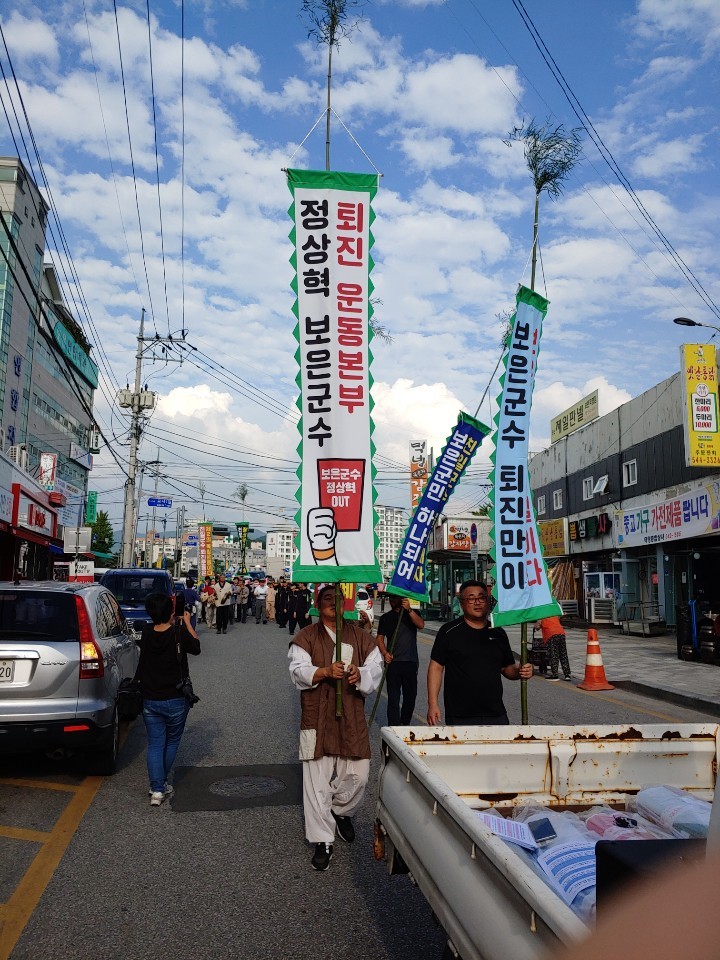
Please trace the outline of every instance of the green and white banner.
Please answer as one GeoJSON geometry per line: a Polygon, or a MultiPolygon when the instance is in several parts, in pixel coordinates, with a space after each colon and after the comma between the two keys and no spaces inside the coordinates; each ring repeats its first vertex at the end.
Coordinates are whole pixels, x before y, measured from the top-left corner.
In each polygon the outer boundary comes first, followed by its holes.
{"type": "Polygon", "coordinates": [[[531,405],[543,322],[549,302],[535,292],[521,286],[517,295],[516,311],[512,319],[504,372],[500,379],[501,391],[496,418],[495,449],[491,458],[494,466],[490,479],[493,484],[491,536],[494,544],[491,556],[495,563],[493,594],[497,602],[492,614],[493,623],[497,626],[527,622],[549,616],[562,615],[560,605],[554,600],[538,533],[531,494],[528,459],[531,405]]]}
{"type": "Polygon", "coordinates": [[[300,421],[298,512],[298,559],[293,565],[293,579],[303,582],[331,581],[362,582],[382,579],[376,553],[372,427],[370,327],[372,284],[370,280],[373,211],[370,206],[378,185],[378,176],[335,172],[287,170],[288,182],[294,200],[291,206],[293,254],[296,327],[300,421]]]}

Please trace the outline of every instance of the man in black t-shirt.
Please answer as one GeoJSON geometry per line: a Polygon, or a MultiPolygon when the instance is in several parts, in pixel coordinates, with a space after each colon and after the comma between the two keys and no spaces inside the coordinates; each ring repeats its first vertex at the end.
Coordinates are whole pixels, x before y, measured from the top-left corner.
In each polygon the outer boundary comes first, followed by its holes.
{"type": "Polygon", "coordinates": [[[507,635],[503,629],[489,627],[489,601],[487,587],[478,581],[470,580],[461,585],[458,596],[464,617],[441,626],[432,649],[427,678],[428,694],[428,723],[433,726],[442,722],[438,701],[444,673],[445,724],[450,725],[509,724],[503,701],[502,676],[510,680],[529,679],[533,674],[533,666],[529,663],[522,666],[515,662],[507,635]]]}
{"type": "Polygon", "coordinates": [[[409,599],[388,593],[391,610],[380,617],[377,634],[377,645],[387,665],[388,725],[410,725],[417,695],[417,677],[419,665],[417,645],[417,632],[425,627],[424,621],[417,612],[411,608],[409,599]],[[392,652],[387,649],[394,637],[395,642],[392,652]],[[402,695],[402,709],[400,704],[402,695]],[[398,631],[395,637],[396,627],[398,631]]]}

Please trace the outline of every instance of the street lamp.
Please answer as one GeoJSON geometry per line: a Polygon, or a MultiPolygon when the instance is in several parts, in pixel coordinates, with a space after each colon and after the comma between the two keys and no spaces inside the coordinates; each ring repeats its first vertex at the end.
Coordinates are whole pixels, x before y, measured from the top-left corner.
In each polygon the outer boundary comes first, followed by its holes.
{"type": "Polygon", "coordinates": [[[678,317],[673,319],[673,323],[681,326],[692,327],[705,327],[710,328],[720,333],[720,327],[716,326],[712,324],[708,324],[692,320],[692,319],[684,317],[678,317]]]}

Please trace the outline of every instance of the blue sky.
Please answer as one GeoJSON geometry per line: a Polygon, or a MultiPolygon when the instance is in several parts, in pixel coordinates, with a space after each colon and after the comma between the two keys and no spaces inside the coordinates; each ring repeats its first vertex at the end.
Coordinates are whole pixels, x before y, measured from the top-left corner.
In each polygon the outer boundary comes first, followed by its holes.
{"type": "MultiPolygon", "coordinates": [[[[326,52],[309,41],[296,0],[185,0],[185,186],[181,179],[180,4],[169,0],[150,1],[165,268],[161,255],[146,1],[117,2],[144,252],[142,260],[112,0],[84,0],[67,0],[49,5],[5,0],[3,33],[94,327],[87,332],[112,371],[96,401],[101,427],[124,459],[127,423],[109,401],[131,376],[140,308],[161,333],[187,326],[190,342],[215,361],[214,371],[196,351],[191,364],[146,366],[143,379],[162,396],[140,453],[155,460],[158,445],[178,502],[195,497],[202,478],[210,513],[226,520],[241,518],[227,500],[239,482],[248,482],[247,513],[261,528],[293,513],[295,431],[288,194],[282,170],[324,109],[326,52]]],[[[438,448],[461,408],[473,413],[499,358],[501,312],[511,309],[517,282],[529,283],[533,194],[520,146],[503,143],[511,127],[526,119],[580,126],[512,0],[376,1],[363,6],[363,21],[335,55],[334,108],[383,176],[375,207],[377,317],[393,336],[392,344],[375,343],[375,409],[379,502],[404,506],[410,498],[402,472],[410,439],[426,438],[438,448]]],[[[525,9],[573,93],[643,206],[715,304],[720,302],[716,271],[720,206],[717,170],[720,7],[715,0],[525,0],[525,9]]],[[[532,447],[548,444],[550,417],[598,386],[602,414],[677,370],[682,331],[670,322],[675,315],[720,323],[670,258],[585,133],[583,155],[559,200],[542,199],[539,289],[550,301],[535,392],[532,447]]],[[[90,483],[115,521],[121,516],[118,472],[105,452],[90,483]]],[[[369,163],[337,123],[333,124],[332,167],[368,172],[369,163]]],[[[451,504],[459,512],[481,501],[489,451],[485,450],[451,504]]],[[[292,165],[319,168],[325,163],[322,123],[296,155],[292,165]]],[[[16,153],[8,124],[0,114],[0,150],[16,153]]],[[[487,402],[479,415],[488,421],[493,411],[487,402]]]]}

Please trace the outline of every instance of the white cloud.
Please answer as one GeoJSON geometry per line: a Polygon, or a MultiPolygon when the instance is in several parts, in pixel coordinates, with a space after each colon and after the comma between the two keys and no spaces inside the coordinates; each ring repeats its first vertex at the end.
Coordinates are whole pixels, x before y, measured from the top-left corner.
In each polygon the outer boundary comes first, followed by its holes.
{"type": "Polygon", "coordinates": [[[52,68],[57,65],[59,58],[59,52],[57,39],[49,25],[38,16],[32,18],[23,16],[19,11],[14,11],[4,19],[3,30],[8,47],[12,51],[13,57],[19,60],[32,60],[34,68],[37,68],[37,61],[46,61],[52,68]]]}
{"type": "Polygon", "coordinates": [[[638,29],[644,36],[653,37],[659,35],[665,38],[673,38],[678,34],[682,34],[708,47],[716,45],[720,39],[720,8],[714,0],[640,0],[638,5],[637,20],[638,29]]]}
{"type": "Polygon", "coordinates": [[[642,176],[659,178],[667,177],[679,172],[687,172],[697,167],[698,161],[704,145],[704,137],[698,134],[683,138],[654,143],[652,147],[634,159],[632,167],[634,173],[642,176]]]}
{"type": "Polygon", "coordinates": [[[196,417],[218,413],[228,413],[232,400],[231,394],[219,392],[202,383],[192,387],[176,387],[160,397],[158,403],[158,412],[171,417],[196,417]]]}

